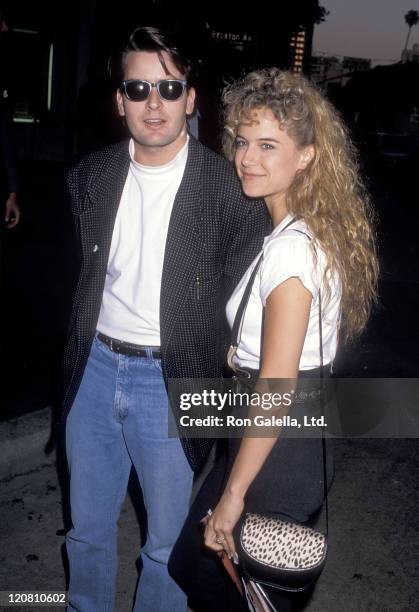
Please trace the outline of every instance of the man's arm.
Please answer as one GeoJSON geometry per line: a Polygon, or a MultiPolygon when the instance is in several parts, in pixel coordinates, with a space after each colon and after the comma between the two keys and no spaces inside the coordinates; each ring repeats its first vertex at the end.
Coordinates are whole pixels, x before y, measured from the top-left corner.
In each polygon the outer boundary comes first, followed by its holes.
{"type": "Polygon", "coordinates": [[[65,217],[68,224],[68,235],[66,249],[67,253],[67,257],[69,292],[74,312],[74,300],[81,267],[82,254],[78,215],[74,212],[77,208],[79,188],[79,183],[78,170],[77,166],[73,166],[67,173],[65,178],[66,196],[66,212],[65,217]]]}
{"type": "Polygon", "coordinates": [[[224,270],[224,288],[226,301],[228,300],[240,280],[253,260],[260,251],[263,245],[263,238],[272,232],[271,220],[264,201],[256,199],[252,200],[247,199],[241,192],[236,195],[236,204],[233,209],[234,214],[229,221],[229,230],[227,234],[227,241],[224,270]]]}

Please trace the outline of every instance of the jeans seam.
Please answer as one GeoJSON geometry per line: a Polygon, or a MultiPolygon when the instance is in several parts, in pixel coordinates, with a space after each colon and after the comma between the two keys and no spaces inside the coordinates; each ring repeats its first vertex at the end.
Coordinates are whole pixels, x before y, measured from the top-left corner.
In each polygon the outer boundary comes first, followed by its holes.
{"type": "MultiPolygon", "coordinates": [[[[106,552],[107,562],[107,566],[105,574],[107,588],[105,588],[105,608],[104,612],[110,612],[114,609],[115,601],[111,602],[112,591],[112,587],[116,588],[117,572],[115,578],[115,585],[110,579],[111,575],[112,553],[108,551],[106,552]]],[[[113,501],[113,512],[110,507],[108,517],[110,523],[111,517],[117,515],[117,493],[113,501]]],[[[122,476],[123,459],[122,455],[123,455],[124,446],[121,445],[120,461],[119,466],[119,475],[122,476]]],[[[116,563],[117,570],[118,570],[118,538],[117,540],[116,563]]],[[[121,424],[121,435],[123,438],[122,426],[121,424]]],[[[118,519],[116,524],[117,532],[118,530],[118,519]]],[[[116,590],[114,594],[114,600],[116,597],[116,590]]],[[[118,365],[119,367],[119,360],[118,365]]]]}
{"type": "Polygon", "coordinates": [[[122,401],[122,394],[120,382],[120,375],[123,368],[121,367],[122,363],[121,355],[117,355],[117,369],[115,381],[115,385],[114,408],[114,414],[117,421],[121,423],[121,412],[120,412],[122,401]]]}

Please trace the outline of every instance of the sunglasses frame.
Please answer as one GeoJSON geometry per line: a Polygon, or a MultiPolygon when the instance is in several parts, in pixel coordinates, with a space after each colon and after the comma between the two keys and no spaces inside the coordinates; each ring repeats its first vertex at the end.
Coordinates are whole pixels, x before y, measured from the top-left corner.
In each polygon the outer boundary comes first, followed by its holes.
{"type": "Polygon", "coordinates": [[[153,88],[157,88],[156,89],[160,98],[165,101],[172,102],[178,101],[183,95],[187,87],[187,81],[183,79],[162,79],[158,81],[153,83],[148,81],[144,79],[126,79],[121,82],[120,88],[127,99],[134,102],[139,102],[147,100],[151,93],[153,88]],[[126,85],[133,82],[137,82],[146,83],[150,87],[148,95],[142,100],[136,100],[129,97],[126,87],[126,85]],[[161,95],[160,88],[161,83],[167,83],[173,82],[182,84],[182,93],[176,98],[172,100],[165,97],[161,95]]]}

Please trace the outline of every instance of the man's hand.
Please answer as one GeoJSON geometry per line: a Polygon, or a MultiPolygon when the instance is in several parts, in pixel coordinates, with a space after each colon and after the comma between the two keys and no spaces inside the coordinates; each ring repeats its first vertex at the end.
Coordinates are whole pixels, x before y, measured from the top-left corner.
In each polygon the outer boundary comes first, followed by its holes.
{"type": "Polygon", "coordinates": [[[6,202],[5,207],[5,217],[6,227],[9,229],[14,228],[19,222],[21,214],[20,208],[18,204],[17,198],[17,194],[15,192],[11,192],[6,202]]]}

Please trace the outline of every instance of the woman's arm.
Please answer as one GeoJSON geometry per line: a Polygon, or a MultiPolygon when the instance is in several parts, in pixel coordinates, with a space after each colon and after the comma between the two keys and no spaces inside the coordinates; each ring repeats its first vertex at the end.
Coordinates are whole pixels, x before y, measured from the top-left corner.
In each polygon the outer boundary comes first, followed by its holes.
{"type": "MultiPolygon", "coordinates": [[[[268,297],[266,305],[262,364],[259,379],[297,379],[300,360],[308,325],[312,296],[297,277],[288,279],[275,288],[268,297]]],[[[277,439],[278,435],[268,438],[243,438],[239,452],[236,458],[225,490],[206,527],[205,536],[205,544],[215,551],[226,550],[230,557],[235,551],[232,531],[244,508],[244,498],[248,489],[265,462],[277,439]],[[225,539],[222,545],[215,543],[216,535],[225,539]]]]}

